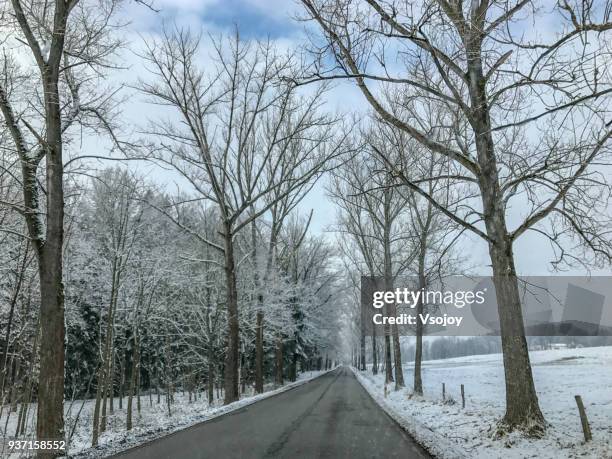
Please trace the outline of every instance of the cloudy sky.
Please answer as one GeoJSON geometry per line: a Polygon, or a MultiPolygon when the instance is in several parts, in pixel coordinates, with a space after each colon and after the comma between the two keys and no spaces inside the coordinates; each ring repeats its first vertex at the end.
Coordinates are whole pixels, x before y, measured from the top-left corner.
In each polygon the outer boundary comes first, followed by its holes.
{"type": "MultiPolygon", "coordinates": [[[[300,12],[298,3],[288,0],[155,0],[155,6],[160,12],[154,12],[133,2],[129,3],[123,14],[131,24],[126,31],[131,50],[139,49],[148,36],[156,36],[165,25],[176,25],[189,28],[194,31],[215,35],[233,32],[236,25],[243,39],[269,39],[274,41],[278,47],[287,50],[297,48],[305,40],[304,25],[294,19],[300,12]]],[[[312,228],[319,233],[326,233],[333,222],[335,210],[325,195],[323,180],[312,191],[303,202],[300,211],[306,213],[314,209],[312,228]]],[[[366,113],[368,107],[358,91],[351,83],[338,84],[327,96],[329,109],[335,112],[351,110],[366,113]],[[345,103],[350,99],[350,107],[345,103]]],[[[124,115],[135,125],[142,125],[144,112],[150,114],[157,109],[146,105],[140,96],[135,95],[123,109],[124,115]]],[[[126,51],[123,58],[129,68],[114,77],[122,82],[133,82],[141,75],[145,75],[132,51],[126,51]]],[[[175,179],[164,172],[148,170],[149,175],[156,180],[162,179],[169,182],[169,187],[173,187],[175,179]]]]}
{"type": "MultiPolygon", "coordinates": [[[[155,0],[155,7],[161,10],[156,13],[134,2],[128,3],[124,13],[131,23],[128,34],[131,49],[138,49],[145,37],[158,34],[164,23],[188,27],[195,31],[214,34],[231,32],[237,25],[243,38],[271,39],[284,49],[293,49],[305,40],[304,25],[294,20],[295,16],[300,14],[300,8],[296,1],[289,0],[155,0]]],[[[551,273],[549,263],[553,255],[548,243],[535,233],[527,232],[515,245],[517,268],[524,275],[545,275],[551,273]]],[[[335,209],[325,195],[324,184],[320,183],[302,204],[301,211],[305,213],[314,208],[313,230],[334,237],[328,230],[334,222],[335,209]]],[[[357,111],[365,115],[368,108],[360,93],[349,82],[336,86],[329,98],[330,110],[357,111]]],[[[462,252],[471,257],[471,263],[479,274],[489,273],[489,260],[486,244],[478,238],[466,236],[462,242],[462,252]]],[[[136,125],[143,122],[143,113],[151,113],[151,107],[144,108],[143,102],[136,95],[124,111],[126,117],[136,125]]],[[[142,70],[135,61],[134,55],[128,53],[125,58],[131,65],[128,72],[118,77],[127,81],[135,79],[142,70]]],[[[174,179],[161,171],[149,171],[150,175],[156,180],[162,179],[168,182],[170,187],[174,186],[174,179]]],[[[554,27],[554,21],[549,24],[540,24],[541,28],[554,27]]],[[[582,274],[581,270],[573,270],[565,274],[582,274]]],[[[594,271],[599,274],[609,274],[608,272],[594,271]]]]}
{"type": "Polygon", "coordinates": [[[142,32],[149,30],[155,33],[163,21],[172,21],[182,25],[201,27],[208,31],[227,31],[232,29],[235,24],[239,26],[241,33],[244,37],[264,38],[268,37],[278,40],[291,40],[298,39],[301,30],[292,19],[299,9],[297,4],[290,0],[155,0],[154,6],[161,11],[155,13],[134,2],[128,6],[126,13],[132,17],[134,27],[142,32]]]}

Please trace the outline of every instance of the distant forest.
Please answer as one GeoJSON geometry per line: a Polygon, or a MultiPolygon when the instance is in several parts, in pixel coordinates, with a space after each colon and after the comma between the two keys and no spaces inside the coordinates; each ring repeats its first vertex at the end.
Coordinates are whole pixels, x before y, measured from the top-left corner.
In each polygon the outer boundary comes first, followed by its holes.
{"type": "MultiPolygon", "coordinates": [[[[484,354],[501,353],[501,342],[500,337],[437,337],[423,342],[423,359],[428,360],[433,360],[484,354]]],[[[612,345],[612,336],[558,336],[554,337],[542,336],[527,337],[528,344],[531,350],[551,349],[554,344],[565,344],[568,348],[577,347],[591,347],[612,345]]],[[[407,357],[409,362],[413,361],[415,353],[414,344],[402,345],[402,355],[407,357]]]]}

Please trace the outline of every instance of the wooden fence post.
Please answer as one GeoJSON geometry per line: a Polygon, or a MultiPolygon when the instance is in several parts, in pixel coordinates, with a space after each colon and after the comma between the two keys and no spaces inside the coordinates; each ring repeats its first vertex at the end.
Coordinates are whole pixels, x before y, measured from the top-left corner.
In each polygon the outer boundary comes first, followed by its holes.
{"type": "Polygon", "coordinates": [[[445,394],[445,383],[442,383],[442,389],[443,401],[447,400],[446,399],[445,394]]]}
{"type": "Polygon", "coordinates": [[[578,408],[581,422],[584,436],[586,442],[590,441],[592,438],[591,430],[583,403],[580,395],[576,395],[575,398],[578,408]]]}
{"type": "Polygon", "coordinates": [[[462,408],[465,408],[465,397],[464,388],[464,384],[461,384],[461,392],[462,404],[462,408]]]}

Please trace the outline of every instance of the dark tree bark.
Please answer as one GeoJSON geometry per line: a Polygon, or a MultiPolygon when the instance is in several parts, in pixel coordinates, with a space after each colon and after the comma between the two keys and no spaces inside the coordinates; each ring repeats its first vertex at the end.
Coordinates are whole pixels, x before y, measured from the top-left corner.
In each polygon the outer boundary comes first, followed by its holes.
{"type": "MultiPolygon", "coordinates": [[[[70,11],[68,2],[61,1],[55,2],[51,40],[48,57],[44,55],[19,0],[12,0],[14,15],[39,69],[43,87],[44,117],[44,135],[39,138],[38,152],[28,151],[21,131],[5,93],[4,88],[0,87],[0,107],[21,161],[22,173],[22,187],[26,221],[29,235],[37,255],[40,286],[40,304],[41,344],[39,348],[40,363],[38,391],[37,436],[38,440],[56,440],[61,441],[65,439],[63,414],[64,368],[64,340],[65,334],[64,313],[63,260],[64,225],[63,154],[61,104],[59,93],[60,66],[64,50],[65,32],[70,11]],[[37,178],[37,170],[44,156],[46,160],[46,196],[45,225],[40,218],[43,211],[39,202],[37,178]]],[[[59,455],[61,451],[47,452],[39,452],[39,456],[46,457],[59,455]]]]}
{"type": "MultiPolygon", "coordinates": [[[[264,333],[263,324],[263,312],[258,310],[256,317],[256,350],[255,373],[255,393],[263,393],[263,331],[264,333]]],[[[260,305],[263,304],[263,297],[261,302],[260,300],[260,305]]]]}
{"type": "MultiPolygon", "coordinates": [[[[384,189],[384,198],[383,209],[384,217],[383,221],[384,225],[383,234],[384,266],[385,291],[392,291],[394,282],[391,251],[391,229],[392,219],[390,210],[391,204],[391,189],[384,189]]],[[[388,331],[391,333],[393,342],[393,356],[395,372],[395,388],[404,387],[403,371],[401,359],[401,353],[398,327],[396,323],[385,329],[386,350],[387,358],[391,360],[390,349],[390,342],[388,345],[388,331]]],[[[397,310],[395,303],[391,303],[386,306],[388,316],[396,316],[397,310]]],[[[387,375],[391,375],[391,362],[389,361],[387,367],[387,375]]],[[[391,379],[387,378],[389,383],[394,380],[391,376],[391,379]]]]}
{"type": "Polygon", "coordinates": [[[366,328],[365,322],[362,316],[361,321],[360,334],[360,370],[365,372],[366,368],[366,332],[365,328],[366,328]]]}
{"type": "MultiPolygon", "coordinates": [[[[62,129],[58,83],[60,61],[63,50],[64,38],[68,13],[66,3],[60,1],[55,4],[54,29],[54,43],[52,43],[49,59],[43,74],[46,118],[46,190],[47,202],[46,231],[44,244],[38,246],[41,305],[40,303],[41,336],[37,420],[37,438],[43,440],[63,440],[65,435],[63,414],[64,388],[64,341],[65,335],[64,308],[63,261],[64,223],[63,156],[62,129]]],[[[59,451],[50,455],[60,454],[59,451]]]]}
{"type": "Polygon", "coordinates": [[[213,361],[209,355],[208,367],[207,390],[208,402],[210,406],[214,401],[214,376],[215,378],[213,361]]]}
{"type": "Polygon", "coordinates": [[[138,381],[137,375],[139,371],[139,365],[140,355],[138,338],[135,334],[133,338],[134,350],[134,354],[132,360],[132,366],[130,374],[130,382],[128,398],[127,402],[126,425],[126,430],[131,430],[133,425],[132,419],[133,415],[133,399],[136,394],[136,389],[138,381]]]}
{"type": "Polygon", "coordinates": [[[276,359],[275,383],[280,386],[284,384],[283,367],[283,344],[282,335],[279,333],[276,344],[276,356],[275,361],[276,359]]]}
{"type": "Polygon", "coordinates": [[[224,380],[225,391],[224,398],[224,403],[227,404],[239,400],[238,372],[239,362],[239,331],[236,277],[234,255],[233,234],[230,222],[224,222],[224,253],[226,281],[226,301],[228,330],[227,345],[225,357],[224,380]]]}
{"type": "MultiPolygon", "coordinates": [[[[393,374],[392,361],[391,338],[391,333],[389,325],[385,324],[385,335],[384,339],[385,345],[384,353],[385,361],[384,368],[385,366],[385,383],[389,383],[394,381],[393,374]]],[[[388,315],[390,314],[387,310],[386,314],[388,315]]]]}
{"type": "Polygon", "coordinates": [[[375,375],[379,374],[378,373],[378,353],[377,344],[376,327],[372,327],[372,373],[375,375]]]}
{"type": "MultiPolygon", "coordinates": [[[[297,377],[297,370],[299,357],[300,357],[298,353],[294,351],[294,352],[291,353],[291,359],[289,369],[289,373],[288,377],[289,381],[294,382],[296,381],[297,377]]],[[[295,349],[296,345],[296,339],[292,344],[292,348],[295,349]]]]}
{"type": "Polygon", "coordinates": [[[468,43],[468,66],[469,88],[472,105],[481,109],[474,110],[472,124],[476,137],[477,158],[481,173],[478,177],[484,212],[484,218],[489,240],[489,250],[497,299],[501,330],[506,390],[506,412],[502,421],[510,428],[523,427],[534,430],[533,434],[540,434],[545,428],[544,418],[540,409],[533,379],[525,333],[519,292],[512,247],[513,242],[506,225],[504,204],[499,181],[498,168],[491,128],[491,122],[486,91],[486,82],[479,50],[480,40],[468,43]]]}
{"type": "MultiPolygon", "coordinates": [[[[414,375],[413,392],[418,395],[423,395],[422,376],[422,371],[423,337],[424,327],[422,321],[418,320],[416,322],[416,339],[415,350],[414,375]]],[[[424,265],[424,257],[420,256],[419,259],[419,290],[425,286],[424,265]]],[[[418,318],[424,311],[424,306],[422,297],[419,297],[419,300],[417,304],[416,313],[418,318]]]]}
{"type": "Polygon", "coordinates": [[[514,263],[511,244],[502,244],[501,248],[496,245],[490,244],[490,251],[494,275],[493,279],[496,291],[496,296],[500,321],[506,391],[506,412],[503,419],[503,424],[511,430],[517,427],[529,429],[529,433],[537,436],[541,434],[545,424],[543,415],[540,409],[532,374],[527,343],[525,335],[518,283],[514,263]]]}

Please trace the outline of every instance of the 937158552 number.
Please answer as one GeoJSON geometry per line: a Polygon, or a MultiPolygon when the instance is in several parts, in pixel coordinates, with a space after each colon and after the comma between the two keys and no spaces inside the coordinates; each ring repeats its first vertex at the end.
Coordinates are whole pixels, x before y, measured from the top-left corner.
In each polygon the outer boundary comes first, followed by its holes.
{"type": "Polygon", "coordinates": [[[66,446],[66,442],[62,440],[9,440],[7,442],[9,451],[15,452],[18,451],[37,450],[60,451],[64,451],[66,446]]]}

